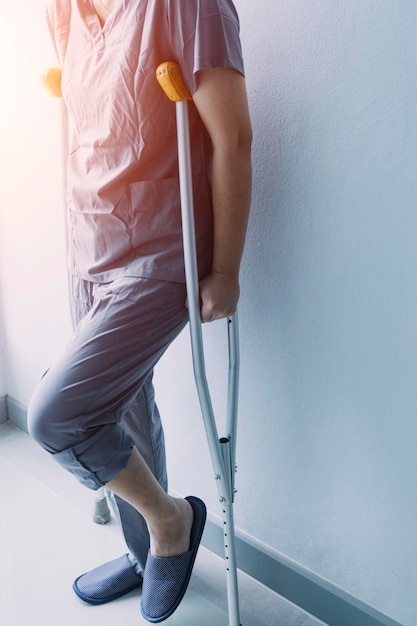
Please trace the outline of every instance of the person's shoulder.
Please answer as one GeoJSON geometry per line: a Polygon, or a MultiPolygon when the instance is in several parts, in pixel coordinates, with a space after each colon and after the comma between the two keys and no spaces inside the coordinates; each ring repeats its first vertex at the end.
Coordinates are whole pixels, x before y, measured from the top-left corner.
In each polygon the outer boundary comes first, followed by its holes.
{"type": "Polygon", "coordinates": [[[209,19],[215,22],[226,18],[230,23],[234,23],[236,28],[240,28],[239,16],[233,0],[163,0],[165,3],[166,14],[169,20],[176,24],[202,24],[209,19]]]}
{"type": "Polygon", "coordinates": [[[202,12],[212,14],[219,13],[232,13],[237,16],[237,11],[233,0],[164,0],[167,9],[173,9],[181,11],[188,12],[195,10],[204,11],[202,12]]]}

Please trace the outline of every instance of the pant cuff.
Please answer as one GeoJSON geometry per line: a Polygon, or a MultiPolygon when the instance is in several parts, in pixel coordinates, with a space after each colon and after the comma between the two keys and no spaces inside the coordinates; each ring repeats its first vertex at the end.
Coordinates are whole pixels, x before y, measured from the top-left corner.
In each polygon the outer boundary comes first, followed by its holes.
{"type": "Polygon", "coordinates": [[[134,444],[132,439],[119,424],[109,424],[103,426],[92,435],[74,446],[52,455],[55,460],[68,471],[72,473],[82,484],[91,489],[96,490],[107,484],[119,473],[125,468],[131,455],[134,444]]]}

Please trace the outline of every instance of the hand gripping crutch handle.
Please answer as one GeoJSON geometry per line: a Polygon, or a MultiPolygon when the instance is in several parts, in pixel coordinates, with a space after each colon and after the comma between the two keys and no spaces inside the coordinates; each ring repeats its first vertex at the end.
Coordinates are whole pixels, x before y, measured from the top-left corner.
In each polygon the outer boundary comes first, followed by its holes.
{"type": "MultiPolygon", "coordinates": [[[[195,235],[193,192],[192,185],[190,144],[187,101],[192,99],[184,83],[180,68],[176,63],[166,62],[158,66],[156,74],[158,81],[168,98],[176,104],[179,171],[185,271],[194,371],[208,441],[222,502],[230,503],[233,499],[233,490],[228,489],[223,477],[224,473],[224,461],[218,445],[218,435],[206,377],[200,311],[199,285],[195,235]]],[[[239,350],[237,313],[228,320],[229,367],[227,439],[232,439],[230,449],[232,464],[234,468],[238,381],[239,369],[239,350]]]]}
{"type": "Polygon", "coordinates": [[[229,626],[240,626],[236,559],[234,541],[234,528],[233,513],[237,410],[238,383],[239,375],[239,346],[237,313],[227,319],[228,327],[229,369],[227,413],[227,437],[219,439],[206,376],[200,311],[199,282],[196,250],[189,128],[188,115],[188,100],[192,99],[184,83],[180,68],[176,63],[166,62],[158,66],[156,73],[158,81],[168,98],[176,104],[178,151],[182,223],[186,285],[189,314],[194,375],[220,499],[223,511],[229,618],[229,626]]]}

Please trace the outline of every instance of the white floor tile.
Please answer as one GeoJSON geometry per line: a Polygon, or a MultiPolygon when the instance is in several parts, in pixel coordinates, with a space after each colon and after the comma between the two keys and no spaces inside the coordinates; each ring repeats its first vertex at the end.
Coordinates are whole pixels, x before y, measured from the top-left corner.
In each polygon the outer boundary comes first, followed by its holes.
{"type": "Polygon", "coordinates": [[[56,495],[40,483],[18,469],[15,465],[0,456],[0,492],[2,496],[2,505],[0,511],[0,580],[36,561],[65,544],[72,539],[87,531],[89,524],[88,518],[72,505],[56,495]]]}
{"type": "MultiPolygon", "coordinates": [[[[73,577],[73,567],[68,566],[69,561],[75,566],[72,550],[72,545],[51,555],[5,581],[0,588],[0,623],[9,626],[37,625],[48,626],[61,626],[88,625],[113,626],[118,623],[127,626],[137,626],[149,623],[140,616],[140,591],[135,591],[120,599],[108,604],[99,606],[88,605],[77,598],[71,589],[73,577]]],[[[177,612],[164,623],[168,625],[187,626],[227,626],[227,616],[202,597],[189,590],[177,612]]]]}
{"type": "MultiPolygon", "coordinates": [[[[72,591],[72,582],[80,574],[103,562],[115,558],[125,551],[125,545],[114,523],[101,526],[94,525],[89,516],[19,469],[13,463],[0,456],[0,490],[4,497],[0,515],[0,625],[5,626],[20,626],[32,624],[71,626],[78,624],[109,626],[119,622],[122,614],[124,626],[148,624],[140,615],[139,602],[139,592],[133,592],[120,600],[101,606],[91,606],[78,599],[72,591]]],[[[228,622],[226,614],[217,607],[190,589],[174,616],[164,623],[168,625],[195,626],[197,619],[200,626],[226,626],[228,622]]]]}
{"type": "Polygon", "coordinates": [[[16,465],[21,471],[25,472],[66,500],[90,514],[95,494],[83,486],[70,474],[51,458],[49,454],[33,441],[30,436],[7,425],[0,428],[0,457],[4,458],[16,465]]]}
{"type": "MultiPolygon", "coordinates": [[[[140,616],[140,591],[135,591],[120,599],[106,605],[92,606],[80,601],[72,590],[72,583],[77,576],[106,561],[116,558],[127,551],[122,536],[114,520],[103,526],[94,525],[91,518],[95,494],[83,487],[58,465],[25,434],[8,425],[0,426],[0,594],[0,626],[112,626],[142,626],[149,623],[140,616]]],[[[190,586],[182,603],[173,616],[164,622],[168,626],[228,626],[226,590],[223,561],[203,548],[199,551],[190,586]]],[[[319,622],[243,574],[238,574],[241,602],[241,620],[245,626],[319,626],[319,622]]]]}
{"type": "Polygon", "coordinates": [[[7,424],[1,424],[0,427],[0,446],[5,442],[10,440],[10,439],[18,437],[21,433],[22,432],[13,427],[6,423],[7,424]]]}

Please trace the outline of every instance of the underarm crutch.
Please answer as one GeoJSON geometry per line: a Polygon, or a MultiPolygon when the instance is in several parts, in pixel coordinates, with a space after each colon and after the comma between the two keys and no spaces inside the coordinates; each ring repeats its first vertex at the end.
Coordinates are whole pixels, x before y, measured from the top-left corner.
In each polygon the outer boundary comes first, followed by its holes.
{"type": "MultiPolygon", "coordinates": [[[[107,500],[105,487],[101,487],[95,494],[92,515],[93,521],[98,524],[105,524],[110,521],[111,517],[110,511],[107,500]]],[[[42,84],[53,97],[60,98],[62,97],[61,85],[62,73],[61,69],[57,67],[51,67],[41,77],[42,84]]],[[[61,100],[61,123],[63,135],[62,140],[62,155],[63,177],[65,182],[65,164],[67,159],[68,153],[67,137],[68,133],[68,121],[65,106],[61,100]]],[[[71,303],[71,318],[73,329],[75,326],[75,317],[74,308],[71,303]]],[[[70,292],[70,279],[68,275],[68,287],[70,292]]]]}
{"type": "Polygon", "coordinates": [[[227,319],[229,360],[228,381],[226,437],[219,438],[206,376],[200,309],[199,290],[195,234],[188,110],[188,100],[192,99],[184,83],[179,66],[171,62],[166,62],[158,66],[156,73],[158,81],[168,98],[176,104],[179,172],[185,270],[194,375],[220,501],[222,507],[229,621],[229,626],[240,626],[238,588],[233,507],[235,491],[234,483],[235,471],[239,370],[239,342],[237,313],[227,319]]]}

